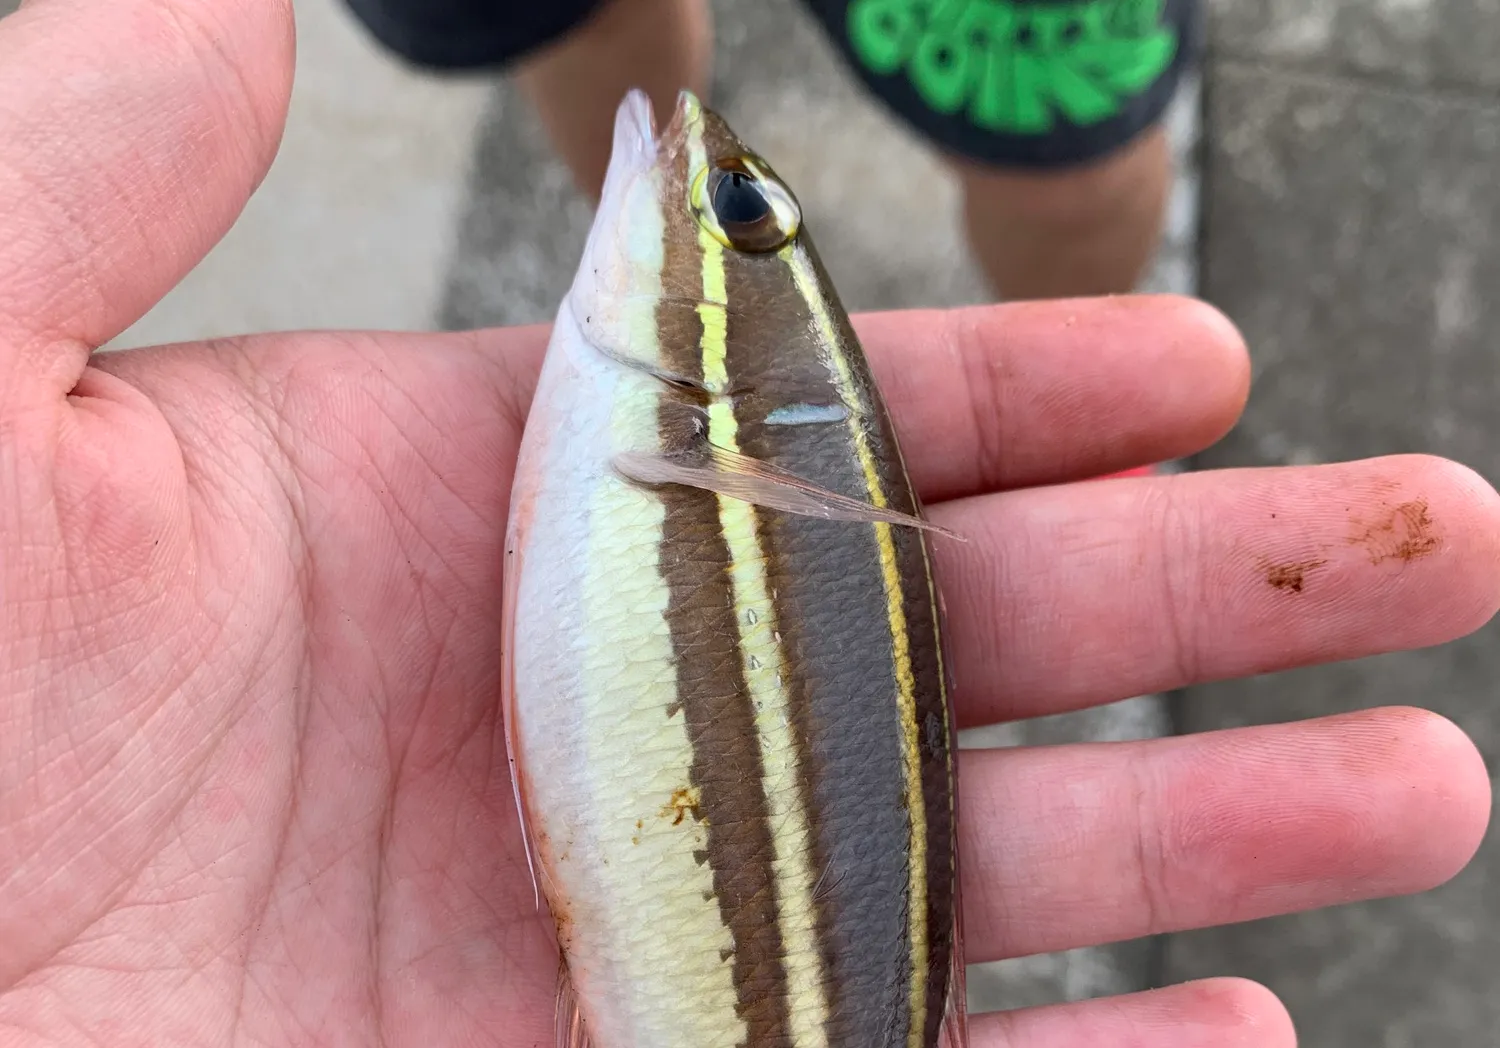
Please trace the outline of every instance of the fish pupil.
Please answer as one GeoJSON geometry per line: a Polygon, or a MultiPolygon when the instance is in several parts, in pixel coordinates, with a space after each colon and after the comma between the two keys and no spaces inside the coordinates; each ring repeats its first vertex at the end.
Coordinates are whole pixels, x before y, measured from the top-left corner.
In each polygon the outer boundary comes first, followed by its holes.
{"type": "Polygon", "coordinates": [[[718,181],[713,193],[713,206],[716,217],[724,227],[751,225],[764,221],[771,212],[771,204],[759,182],[753,176],[741,171],[727,171],[718,181]]]}

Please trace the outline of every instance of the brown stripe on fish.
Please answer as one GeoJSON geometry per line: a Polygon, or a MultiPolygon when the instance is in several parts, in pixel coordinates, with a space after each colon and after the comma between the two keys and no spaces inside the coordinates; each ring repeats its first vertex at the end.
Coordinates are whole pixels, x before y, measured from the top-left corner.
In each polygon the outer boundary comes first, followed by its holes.
{"type": "MultiPolygon", "coordinates": [[[[658,562],[671,594],[667,614],[677,670],[677,702],[669,713],[684,716],[692,752],[691,781],[706,830],[706,847],[698,858],[712,870],[715,899],[733,943],[732,972],[739,1017],[747,1023],[747,1048],[792,1046],[783,942],[775,903],[772,828],[764,787],[765,771],[758,745],[753,698],[744,671],[730,552],[721,522],[718,496],[710,492],[672,484],[659,490],[665,514],[658,562]]],[[[662,278],[663,296],[657,309],[661,368],[697,384],[704,381],[702,343],[706,331],[701,307],[704,257],[696,238],[669,227],[682,219],[674,203],[686,197],[686,184],[666,184],[663,205],[668,228],[662,278]]],[[[659,434],[665,448],[683,448],[706,426],[706,413],[697,398],[665,388],[659,406],[659,434]]]]}
{"type": "MultiPolygon", "coordinates": [[[[951,754],[945,744],[934,750],[926,743],[939,737],[928,729],[927,715],[939,712],[940,727],[946,727],[947,696],[936,624],[935,595],[924,538],[913,529],[873,525],[881,556],[881,570],[890,618],[910,838],[907,941],[910,957],[910,1021],[907,1040],[908,1048],[932,1045],[943,1016],[945,992],[934,995],[934,984],[945,988],[951,955],[952,847],[951,754]],[[942,883],[932,885],[934,871],[942,883]]],[[[785,252],[826,346],[843,396],[853,412],[850,428],[865,478],[869,502],[909,513],[919,512],[919,502],[905,470],[893,430],[856,337],[823,266],[807,238],[785,252]]]]}
{"type": "MultiPolygon", "coordinates": [[[[921,779],[926,840],[927,930],[927,976],[925,1012],[919,1045],[935,1045],[950,993],[953,953],[956,948],[955,909],[958,888],[957,847],[957,797],[955,775],[957,732],[952,720],[949,671],[945,661],[936,585],[926,536],[915,529],[899,528],[891,533],[901,573],[905,620],[911,640],[908,656],[915,687],[916,722],[920,736],[921,779]]],[[[875,381],[861,352],[848,352],[869,415],[868,438],[880,469],[880,481],[890,505],[904,512],[920,514],[922,502],[911,482],[891,418],[875,395],[875,381]]],[[[859,342],[845,311],[834,307],[829,319],[841,344],[852,349],[859,342]]],[[[809,246],[808,263],[820,286],[833,287],[817,254],[809,246]]]]}
{"type": "Polygon", "coordinates": [[[784,950],[774,903],[771,832],[764,793],[758,786],[764,778],[750,698],[741,666],[727,545],[721,532],[716,495],[675,485],[660,492],[665,511],[659,566],[671,593],[667,614],[677,670],[677,715],[684,716],[693,755],[690,778],[697,802],[695,815],[706,825],[706,847],[698,859],[711,867],[717,904],[734,942],[733,975],[740,1017],[747,1023],[749,1046],[790,1045],[786,986],[780,958],[784,950]]]}
{"type": "Polygon", "coordinates": [[[664,251],[661,278],[661,294],[655,306],[660,367],[665,371],[699,383],[703,378],[701,343],[704,331],[700,306],[703,284],[703,250],[698,241],[697,222],[684,208],[690,189],[684,173],[669,167],[660,192],[664,234],[664,251]]]}
{"type": "Polygon", "coordinates": [[[923,1045],[935,1045],[950,987],[950,963],[954,948],[953,908],[956,894],[956,813],[952,761],[956,741],[948,713],[947,682],[927,557],[924,536],[912,529],[899,529],[895,539],[908,581],[904,613],[913,642],[910,646],[911,671],[916,681],[916,717],[920,736],[921,772],[927,844],[926,856],[928,967],[923,1045]]]}
{"type": "MultiPolygon", "coordinates": [[[[832,1048],[934,1044],[947,980],[952,882],[951,734],[925,544],[913,529],[836,522],[773,511],[704,491],[668,485],[661,565],[672,574],[673,638],[681,654],[678,711],[712,714],[711,722],[690,721],[694,781],[710,835],[702,859],[712,867],[719,906],[736,948],[734,979],[741,1012],[753,1022],[745,1048],[832,1048]],[[733,797],[718,775],[727,762],[743,795],[733,797]],[[753,877],[759,894],[744,894],[753,877]]],[[[663,390],[659,431],[665,451],[682,451],[704,437],[845,497],[909,512],[917,505],[858,343],[806,238],[777,253],[740,254],[692,225],[687,184],[664,186],[663,215],[669,230],[657,313],[661,368],[700,390],[663,390]]],[[[686,135],[686,178],[735,142],[713,120],[700,121],[686,135]]]]}
{"type": "MultiPolygon", "coordinates": [[[[800,766],[799,788],[810,818],[820,961],[829,996],[828,1045],[846,1048],[888,1043],[891,1030],[907,1031],[911,1010],[905,993],[891,1005],[891,987],[912,984],[905,899],[909,889],[910,837],[900,740],[892,715],[897,687],[888,607],[875,533],[870,526],[769,512],[761,517],[767,572],[774,586],[800,766]]],[[[726,260],[728,298],[738,307],[728,326],[727,366],[732,387],[746,392],[735,402],[742,451],[838,493],[865,500],[870,496],[844,415],[844,405],[791,268],[779,256],[730,256],[726,260]]]]}
{"type": "MultiPolygon", "coordinates": [[[[764,858],[771,875],[771,893],[782,950],[775,962],[782,980],[789,1033],[787,1041],[765,1042],[767,1048],[827,1048],[828,1009],[817,932],[812,836],[795,731],[795,697],[791,691],[779,619],[777,591],[769,578],[762,509],[739,499],[721,495],[718,501],[720,530],[728,550],[740,664],[755,717],[751,741],[759,750],[763,777],[754,784],[765,799],[770,848],[764,858]]],[[[732,400],[742,385],[727,372],[728,328],[733,319],[742,316],[746,306],[731,299],[726,284],[726,265],[735,255],[705,230],[695,238],[703,253],[698,313],[703,326],[699,347],[701,384],[714,393],[706,401],[706,437],[731,453],[740,451],[738,422],[732,400]]],[[[689,171],[700,171],[705,160],[701,121],[688,134],[689,171]]]]}
{"type": "MultiPolygon", "coordinates": [[[[696,816],[706,824],[706,849],[697,857],[711,867],[717,906],[734,942],[733,977],[740,1017],[747,1023],[749,1046],[790,1044],[785,979],[780,960],[784,950],[774,904],[771,834],[751,698],[742,669],[729,551],[720,525],[718,499],[713,493],[676,485],[658,490],[664,509],[659,565],[670,593],[667,614],[677,675],[677,701],[667,714],[684,716],[692,750],[691,781],[697,803],[696,816]]],[[[673,309],[662,329],[662,361],[667,368],[691,380],[702,380],[701,358],[697,348],[702,329],[693,313],[673,309]]],[[[659,428],[664,445],[679,446],[700,420],[702,409],[665,393],[659,407],[659,428]]]]}

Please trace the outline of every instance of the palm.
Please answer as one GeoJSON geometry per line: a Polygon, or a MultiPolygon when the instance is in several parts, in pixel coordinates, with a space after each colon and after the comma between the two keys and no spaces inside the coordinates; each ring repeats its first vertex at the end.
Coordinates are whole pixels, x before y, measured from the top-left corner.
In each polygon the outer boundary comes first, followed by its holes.
{"type": "MultiPolygon", "coordinates": [[[[496,711],[500,550],[512,462],[544,332],[529,329],[478,336],[283,336],[88,358],[178,276],[232,218],[268,156],[285,100],[285,12],[265,0],[112,0],[69,22],[65,0],[47,0],[0,25],[0,98],[19,100],[1,125],[0,210],[0,857],[0,1026],[24,1044],[543,1044],[550,1036],[554,949],[525,871],[496,711]],[[147,26],[142,48],[114,48],[103,99],[84,38],[147,26]]],[[[1072,709],[1196,680],[1439,642],[1483,624],[1500,601],[1500,499],[1473,474],[1438,460],[1402,458],[1318,469],[1039,487],[1196,450],[1230,425],[1246,392],[1243,346],[1208,310],[1166,299],[865,318],[861,326],[933,514],[974,541],[938,550],[966,724],[1072,709]],[[1329,505],[1376,525],[1411,500],[1427,506],[1419,558],[1394,567],[1360,546],[1329,505]],[[1296,601],[1246,549],[1311,573],[1296,601]]],[[[1468,861],[1488,820],[1488,780],[1474,747],[1447,722],[1411,711],[1375,711],[1345,718],[1166,742],[966,754],[961,767],[968,959],[976,962],[1431,887],[1468,861]]],[[[975,1023],[975,1048],[1291,1043],[1284,1016],[1262,990],[1223,980],[1100,1004],[1028,1012],[975,1023]]]]}
{"type": "Polygon", "coordinates": [[[11,735],[5,767],[30,767],[30,786],[61,802],[3,827],[5,851],[57,876],[18,878],[21,895],[9,894],[12,975],[66,997],[92,990],[105,967],[149,1008],[167,1008],[192,970],[202,1032],[271,1037],[279,1028],[386,1029],[389,1044],[429,1034],[505,1034],[529,1045],[539,1033],[551,984],[546,927],[536,914],[518,843],[496,714],[499,543],[516,437],[517,369],[476,350],[310,337],[104,358],[82,384],[85,400],[53,406],[61,436],[48,477],[57,516],[28,512],[4,538],[6,605],[18,609],[0,665],[23,667],[38,644],[50,650],[29,710],[32,731],[11,735]],[[34,571],[37,549],[61,549],[50,570],[34,571]],[[43,763],[26,756],[71,750],[74,758],[43,763]],[[337,978],[310,989],[310,972],[338,972],[337,978]]]}

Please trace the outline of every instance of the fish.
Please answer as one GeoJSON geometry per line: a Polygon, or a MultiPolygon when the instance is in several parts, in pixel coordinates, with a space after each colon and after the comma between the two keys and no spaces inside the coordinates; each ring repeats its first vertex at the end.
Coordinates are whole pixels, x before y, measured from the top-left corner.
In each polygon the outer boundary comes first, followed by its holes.
{"type": "Polygon", "coordinates": [[[557,929],[556,1046],[565,1048],[967,1048],[957,835],[956,722],[931,541],[961,537],[929,521],[905,466],[894,425],[858,338],[809,236],[798,199],[769,164],[690,91],[660,129],[644,93],[633,89],[617,108],[608,172],[573,282],[559,304],[521,440],[505,534],[501,706],[515,799],[536,895],[557,929]]]}

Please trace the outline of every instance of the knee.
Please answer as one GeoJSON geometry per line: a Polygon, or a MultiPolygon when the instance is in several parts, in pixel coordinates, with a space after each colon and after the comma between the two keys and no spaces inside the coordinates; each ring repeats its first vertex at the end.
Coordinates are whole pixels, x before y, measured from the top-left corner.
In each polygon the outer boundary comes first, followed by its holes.
{"type": "Polygon", "coordinates": [[[1158,125],[1102,158],[1086,164],[1049,170],[1002,168],[955,162],[969,216],[986,221],[1035,226],[1056,234],[1087,233],[1102,223],[1114,223],[1129,215],[1151,215],[1159,211],[1170,181],[1170,153],[1163,128],[1158,125]]]}

